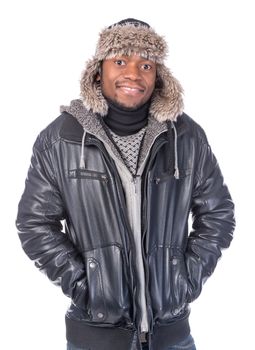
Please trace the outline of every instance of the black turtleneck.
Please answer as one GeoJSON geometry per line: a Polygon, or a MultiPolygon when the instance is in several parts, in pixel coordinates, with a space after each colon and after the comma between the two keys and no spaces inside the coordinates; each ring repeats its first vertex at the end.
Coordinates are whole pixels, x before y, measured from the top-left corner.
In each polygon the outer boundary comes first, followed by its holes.
{"type": "Polygon", "coordinates": [[[108,113],[103,119],[106,125],[116,134],[120,136],[125,136],[137,133],[141,129],[147,125],[148,119],[148,113],[150,104],[150,100],[142,106],[134,110],[126,110],[116,105],[112,101],[107,100],[109,106],[108,113]]]}

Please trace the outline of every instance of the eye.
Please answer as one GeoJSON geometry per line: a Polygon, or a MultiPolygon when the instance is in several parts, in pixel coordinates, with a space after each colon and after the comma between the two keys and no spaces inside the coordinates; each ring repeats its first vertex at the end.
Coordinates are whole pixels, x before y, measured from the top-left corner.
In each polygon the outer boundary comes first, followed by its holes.
{"type": "Polygon", "coordinates": [[[115,60],[114,63],[119,66],[122,66],[126,64],[124,60],[118,59],[119,60],[115,60]]]}
{"type": "Polygon", "coordinates": [[[145,63],[146,64],[142,64],[141,67],[142,70],[148,71],[154,68],[153,67],[151,64],[145,63]]]}

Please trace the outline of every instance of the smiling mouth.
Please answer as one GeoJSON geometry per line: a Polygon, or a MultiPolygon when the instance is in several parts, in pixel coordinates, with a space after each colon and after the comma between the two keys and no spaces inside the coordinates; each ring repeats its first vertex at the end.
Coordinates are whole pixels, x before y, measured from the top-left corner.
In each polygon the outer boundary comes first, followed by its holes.
{"type": "Polygon", "coordinates": [[[119,85],[118,84],[117,89],[119,89],[124,92],[128,94],[131,94],[144,93],[145,89],[144,89],[141,87],[134,87],[123,85],[119,85]]]}

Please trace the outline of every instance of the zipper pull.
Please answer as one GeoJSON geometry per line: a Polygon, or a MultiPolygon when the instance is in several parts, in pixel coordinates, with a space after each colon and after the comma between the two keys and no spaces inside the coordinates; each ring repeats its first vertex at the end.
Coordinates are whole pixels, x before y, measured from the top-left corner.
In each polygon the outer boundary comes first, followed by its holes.
{"type": "Polygon", "coordinates": [[[135,189],[135,193],[136,195],[138,191],[137,190],[137,178],[139,177],[134,175],[133,178],[132,183],[133,181],[135,189]]]}
{"type": "Polygon", "coordinates": [[[158,185],[161,179],[158,177],[154,179],[155,183],[158,185]]]}

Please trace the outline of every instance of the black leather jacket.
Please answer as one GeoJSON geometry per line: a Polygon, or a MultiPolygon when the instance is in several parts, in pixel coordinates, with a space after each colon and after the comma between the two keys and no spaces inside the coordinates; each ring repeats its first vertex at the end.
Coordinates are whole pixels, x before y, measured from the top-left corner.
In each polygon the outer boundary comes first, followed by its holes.
{"type": "MultiPolygon", "coordinates": [[[[123,190],[117,170],[103,143],[95,136],[87,133],[85,144],[86,152],[86,169],[79,169],[79,163],[83,130],[79,123],[68,113],[64,113],[40,134],[34,146],[33,154],[24,192],[19,205],[17,225],[24,250],[40,269],[71,298],[72,304],[67,314],[68,329],[77,329],[82,325],[93,328],[93,337],[87,328],[88,349],[111,349],[104,336],[104,345],[96,345],[104,329],[119,329],[119,349],[139,349],[138,340],[140,309],[137,299],[139,291],[135,269],[134,241],[128,221],[123,190]],[[65,223],[65,234],[62,229],[63,219],[65,223]]],[[[168,168],[169,143],[166,133],[159,135],[151,149],[142,178],[142,220],[143,254],[145,269],[147,302],[151,339],[157,339],[157,330],[163,328],[165,336],[169,336],[168,326],[172,328],[189,316],[188,304],[199,296],[203,284],[212,273],[221,255],[221,250],[230,244],[234,227],[233,204],[216,160],[208,144],[203,130],[190,118],[184,114],[176,122],[180,178],[176,179],[168,168]],[[188,233],[188,219],[191,212],[193,219],[192,232],[188,233]]],[[[155,345],[152,349],[160,349],[155,345]]]]}

